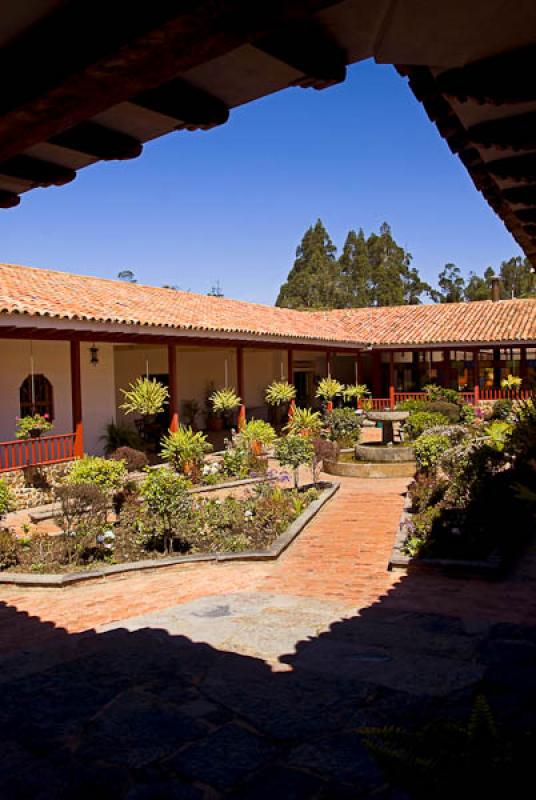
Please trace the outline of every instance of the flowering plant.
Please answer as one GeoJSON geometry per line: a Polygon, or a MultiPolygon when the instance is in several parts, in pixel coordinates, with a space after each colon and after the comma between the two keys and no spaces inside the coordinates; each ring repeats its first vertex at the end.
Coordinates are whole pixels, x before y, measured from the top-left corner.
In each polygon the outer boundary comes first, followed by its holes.
{"type": "Polygon", "coordinates": [[[41,415],[39,414],[35,414],[16,418],[16,439],[26,439],[35,435],[39,435],[44,432],[51,430],[53,427],[48,414],[41,415]]]}

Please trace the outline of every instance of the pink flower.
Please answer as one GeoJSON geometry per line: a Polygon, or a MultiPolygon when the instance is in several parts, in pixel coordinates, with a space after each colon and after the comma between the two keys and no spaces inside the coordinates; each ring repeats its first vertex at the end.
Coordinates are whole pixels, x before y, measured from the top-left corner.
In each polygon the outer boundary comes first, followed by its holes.
{"type": "Polygon", "coordinates": [[[44,419],[48,420],[49,418],[49,414],[47,413],[46,412],[43,416],[44,419]]]}

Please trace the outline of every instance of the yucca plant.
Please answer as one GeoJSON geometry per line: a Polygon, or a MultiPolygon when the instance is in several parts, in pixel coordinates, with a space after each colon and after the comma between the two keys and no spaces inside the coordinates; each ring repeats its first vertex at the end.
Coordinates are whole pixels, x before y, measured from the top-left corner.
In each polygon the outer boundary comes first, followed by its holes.
{"type": "Polygon", "coordinates": [[[212,404],[212,408],[215,413],[225,414],[233,411],[241,405],[241,399],[235,392],[234,388],[225,387],[215,391],[211,394],[209,399],[212,404]]]}
{"type": "Polygon", "coordinates": [[[235,439],[236,446],[243,447],[250,451],[252,455],[260,455],[263,449],[270,446],[274,441],[276,437],[275,431],[270,424],[262,420],[252,419],[244,425],[240,432],[235,439]]]}
{"type": "Polygon", "coordinates": [[[197,477],[205,455],[212,450],[212,446],[202,432],[194,432],[191,427],[180,425],[178,430],[170,433],[162,439],[161,455],[163,459],[173,467],[175,471],[193,478],[197,477]]]}
{"type": "Polygon", "coordinates": [[[322,378],[317,386],[316,397],[325,401],[333,401],[334,397],[342,395],[345,388],[344,384],[330,377],[322,378]]]}
{"type": "Polygon", "coordinates": [[[267,388],[265,395],[266,402],[272,406],[279,406],[285,404],[289,404],[296,398],[296,391],[295,386],[286,381],[273,381],[267,388]]]}
{"type": "Polygon", "coordinates": [[[314,411],[309,408],[302,408],[296,407],[293,413],[284,429],[291,435],[312,436],[320,432],[323,425],[322,418],[319,412],[314,411]]]}
{"type": "Polygon", "coordinates": [[[357,403],[362,398],[369,393],[368,387],[364,384],[354,384],[345,386],[343,390],[343,397],[346,402],[354,399],[357,403]]]}
{"type": "Polygon", "coordinates": [[[517,390],[521,387],[522,383],[522,378],[509,374],[507,377],[501,380],[501,388],[512,391],[513,390],[517,390]]]}
{"type": "Polygon", "coordinates": [[[138,377],[135,382],[130,384],[127,390],[121,389],[125,401],[120,407],[126,414],[137,413],[143,416],[150,416],[158,414],[162,412],[169,397],[168,389],[162,384],[154,379],[144,378],[138,377]]]}

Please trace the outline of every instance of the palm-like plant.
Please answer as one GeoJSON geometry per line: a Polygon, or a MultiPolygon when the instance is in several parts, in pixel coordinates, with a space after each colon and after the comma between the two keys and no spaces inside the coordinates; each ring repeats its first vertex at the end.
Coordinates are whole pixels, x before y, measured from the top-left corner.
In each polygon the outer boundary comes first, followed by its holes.
{"type": "Polygon", "coordinates": [[[273,381],[267,388],[265,395],[266,402],[270,405],[274,406],[278,406],[291,403],[296,398],[296,390],[293,384],[286,381],[273,381]]]}
{"type": "Polygon", "coordinates": [[[345,386],[337,380],[330,377],[322,378],[317,386],[316,397],[325,401],[332,401],[334,397],[339,396],[343,393],[345,386]]]}
{"type": "Polygon", "coordinates": [[[520,377],[509,374],[507,377],[501,380],[501,388],[509,390],[516,390],[520,388],[522,384],[522,378],[520,377]]]}
{"type": "Polygon", "coordinates": [[[202,432],[194,432],[191,427],[180,425],[178,430],[170,433],[162,441],[161,456],[167,462],[178,472],[194,478],[198,472],[203,461],[204,455],[212,450],[212,446],[202,432]]]}
{"type": "Polygon", "coordinates": [[[259,455],[263,448],[268,447],[273,443],[276,437],[275,431],[270,424],[262,420],[252,419],[244,425],[240,432],[235,439],[237,446],[246,448],[254,455],[259,455]]]}
{"type": "Polygon", "coordinates": [[[144,416],[154,415],[162,412],[169,397],[168,389],[155,379],[144,378],[138,377],[134,383],[129,384],[128,390],[120,389],[125,399],[124,403],[120,407],[127,414],[134,413],[138,413],[144,416]]]}
{"type": "Polygon", "coordinates": [[[233,411],[241,405],[241,399],[235,392],[234,388],[225,387],[215,391],[209,397],[214,412],[223,414],[233,411]]]}
{"type": "Polygon", "coordinates": [[[293,413],[284,429],[292,435],[312,436],[320,432],[323,425],[322,418],[319,412],[314,411],[309,408],[302,408],[296,407],[293,413]]]}
{"type": "Polygon", "coordinates": [[[369,393],[368,387],[364,384],[346,385],[343,390],[343,397],[346,402],[353,400],[357,402],[363,397],[369,393]]]}

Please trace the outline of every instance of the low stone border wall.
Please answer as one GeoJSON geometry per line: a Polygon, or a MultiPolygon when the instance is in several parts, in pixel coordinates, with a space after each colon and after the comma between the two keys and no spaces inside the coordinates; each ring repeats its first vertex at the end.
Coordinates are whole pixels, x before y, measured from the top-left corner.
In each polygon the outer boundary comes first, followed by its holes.
{"type": "Polygon", "coordinates": [[[410,478],[414,476],[416,468],[415,462],[374,463],[342,461],[325,461],[323,465],[323,471],[330,475],[344,477],[367,478],[381,479],[384,478],[410,478]]]}
{"type": "Polygon", "coordinates": [[[505,567],[505,560],[499,552],[494,551],[486,559],[474,560],[469,560],[438,558],[424,558],[409,556],[402,551],[406,536],[405,526],[413,518],[410,510],[411,502],[408,494],[406,494],[405,500],[388,566],[389,571],[396,570],[409,571],[415,568],[426,570],[435,569],[450,573],[473,575],[481,577],[493,578],[498,577],[505,567]]]}
{"type": "Polygon", "coordinates": [[[226,553],[200,554],[130,562],[104,567],[90,571],[83,571],[75,573],[47,574],[19,573],[0,573],[0,585],[51,588],[62,588],[88,580],[104,579],[124,573],[159,569],[170,566],[194,563],[220,563],[232,561],[268,561],[277,559],[290,545],[319,511],[333,496],[338,491],[340,483],[321,483],[322,492],[319,497],[309,505],[305,511],[277,538],[268,550],[260,551],[246,551],[238,553],[226,553]]]}

